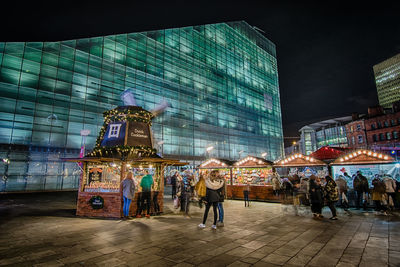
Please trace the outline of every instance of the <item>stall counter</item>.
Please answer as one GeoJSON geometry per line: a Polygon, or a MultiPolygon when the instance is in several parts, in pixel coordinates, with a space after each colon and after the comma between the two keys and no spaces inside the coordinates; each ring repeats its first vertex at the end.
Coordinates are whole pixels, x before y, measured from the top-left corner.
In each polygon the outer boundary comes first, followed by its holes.
{"type": "MultiPolygon", "coordinates": [[[[249,200],[259,200],[263,201],[280,202],[280,200],[279,196],[274,196],[273,191],[272,185],[250,185],[249,200]]],[[[227,185],[227,198],[230,199],[244,199],[243,190],[245,186],[246,185],[227,185]]]]}

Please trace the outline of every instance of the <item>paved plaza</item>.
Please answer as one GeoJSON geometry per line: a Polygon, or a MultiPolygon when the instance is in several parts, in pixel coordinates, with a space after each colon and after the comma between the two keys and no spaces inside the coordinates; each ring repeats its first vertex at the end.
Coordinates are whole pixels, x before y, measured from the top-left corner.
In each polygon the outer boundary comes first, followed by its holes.
{"type": "MultiPolygon", "coordinates": [[[[125,220],[78,218],[74,216],[76,193],[66,192],[0,196],[0,265],[25,266],[169,266],[341,266],[400,266],[400,219],[396,214],[392,216],[377,216],[372,212],[364,213],[352,210],[350,214],[340,213],[339,221],[331,221],[326,218],[321,221],[313,220],[309,213],[303,211],[299,216],[295,216],[291,207],[274,203],[252,202],[249,208],[245,208],[242,201],[225,201],[225,227],[211,230],[212,209],[205,229],[198,229],[204,209],[192,207],[190,217],[185,217],[173,210],[171,200],[166,199],[166,214],[157,217],[125,220]]],[[[328,210],[324,210],[324,215],[329,216],[328,210]]]]}

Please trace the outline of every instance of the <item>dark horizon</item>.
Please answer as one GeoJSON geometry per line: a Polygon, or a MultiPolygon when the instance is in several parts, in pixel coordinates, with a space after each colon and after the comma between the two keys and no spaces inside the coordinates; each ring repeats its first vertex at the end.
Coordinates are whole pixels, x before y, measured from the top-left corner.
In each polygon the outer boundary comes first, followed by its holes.
{"type": "Polygon", "coordinates": [[[372,66],[400,53],[400,24],[398,20],[400,5],[392,3],[380,6],[370,4],[338,6],[328,2],[323,6],[312,2],[291,4],[287,3],[241,4],[229,2],[204,2],[197,4],[174,1],[170,3],[162,3],[149,2],[137,4],[119,4],[115,2],[113,6],[102,3],[90,3],[74,4],[62,2],[52,9],[44,3],[30,3],[23,9],[17,6],[8,9],[4,18],[10,22],[0,36],[0,41],[58,41],[133,32],[138,32],[241,20],[264,31],[263,35],[276,45],[283,128],[284,137],[298,136],[298,129],[307,124],[334,117],[350,116],[352,112],[366,113],[369,106],[378,104],[377,94],[372,66]]]}

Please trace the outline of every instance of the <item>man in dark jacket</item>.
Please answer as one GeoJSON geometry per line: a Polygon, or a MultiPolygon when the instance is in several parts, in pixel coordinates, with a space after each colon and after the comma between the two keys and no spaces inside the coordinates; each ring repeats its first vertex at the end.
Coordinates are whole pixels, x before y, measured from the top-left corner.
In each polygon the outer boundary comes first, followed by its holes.
{"type": "Polygon", "coordinates": [[[366,209],[367,202],[363,200],[363,196],[367,194],[369,190],[369,188],[368,181],[366,177],[362,175],[360,171],[357,171],[357,175],[355,177],[353,181],[353,187],[356,194],[356,208],[359,209],[360,209],[360,203],[363,202],[363,210],[367,210],[366,209]]]}

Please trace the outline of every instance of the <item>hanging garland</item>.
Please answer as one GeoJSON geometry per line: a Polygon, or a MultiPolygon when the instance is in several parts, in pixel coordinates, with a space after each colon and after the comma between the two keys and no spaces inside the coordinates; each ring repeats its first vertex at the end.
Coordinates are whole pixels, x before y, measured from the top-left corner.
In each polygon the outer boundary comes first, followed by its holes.
{"type": "Polygon", "coordinates": [[[119,145],[121,146],[105,147],[95,147],[92,152],[91,152],[86,156],[89,157],[117,157],[126,158],[131,156],[138,157],[138,156],[145,157],[149,157],[154,156],[157,154],[157,150],[151,147],[147,146],[131,146],[119,145]]]}

